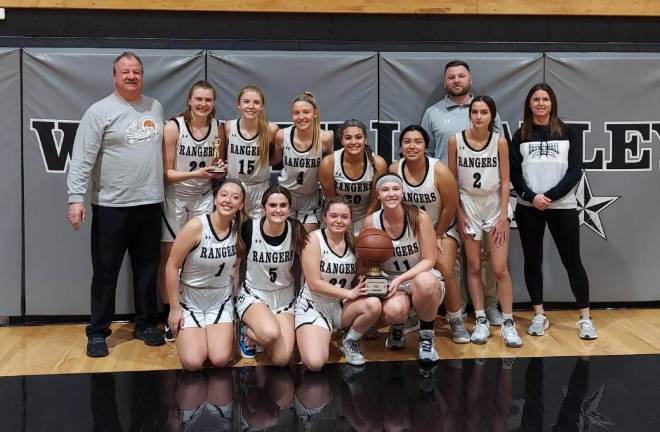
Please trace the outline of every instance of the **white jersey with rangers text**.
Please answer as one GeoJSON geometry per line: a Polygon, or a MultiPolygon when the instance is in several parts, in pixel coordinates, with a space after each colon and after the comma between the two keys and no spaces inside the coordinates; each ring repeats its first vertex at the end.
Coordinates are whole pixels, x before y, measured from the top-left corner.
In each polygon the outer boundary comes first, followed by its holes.
{"type": "Polygon", "coordinates": [[[399,161],[397,174],[404,179],[403,198],[403,202],[425,210],[431,219],[433,225],[435,226],[439,218],[442,204],[440,195],[436,189],[435,178],[435,165],[439,160],[425,155],[426,161],[426,169],[425,174],[421,182],[414,187],[405,176],[405,158],[399,161]]]}
{"type": "Polygon", "coordinates": [[[344,149],[339,149],[334,152],[334,166],[333,175],[335,182],[336,194],[343,196],[351,203],[354,222],[360,221],[366,216],[366,212],[368,207],[374,173],[373,167],[366,153],[363,154],[365,168],[361,176],[355,179],[349,177],[344,171],[343,167],[344,149]]]}
{"type": "MultiPolygon", "coordinates": [[[[211,124],[205,137],[200,140],[195,139],[188,125],[184,120],[183,116],[173,118],[178,127],[179,135],[175,148],[176,154],[174,164],[174,169],[178,171],[193,171],[211,164],[213,160],[214,148],[214,141],[218,136],[218,125],[217,120],[211,118],[211,124]]],[[[211,189],[211,180],[194,178],[179,182],[166,185],[166,193],[173,194],[174,197],[183,199],[200,197],[211,189]]]]}
{"type": "MultiPolygon", "coordinates": [[[[347,289],[351,289],[351,285],[356,273],[356,265],[357,257],[347,246],[343,255],[339,255],[332,250],[329,246],[325,231],[322,229],[312,231],[311,235],[316,235],[319,241],[320,247],[320,270],[322,280],[338,287],[347,289]]],[[[301,293],[302,298],[313,301],[339,301],[336,299],[328,297],[312,292],[306,282],[301,293]]]]}
{"type": "Polygon", "coordinates": [[[247,255],[247,261],[245,286],[248,291],[274,291],[293,287],[293,277],[291,272],[295,255],[291,222],[287,221],[286,224],[284,240],[278,245],[272,245],[266,242],[262,229],[261,219],[251,220],[252,226],[252,234],[250,250],[247,255]]]}
{"type": "Polygon", "coordinates": [[[223,238],[219,238],[214,230],[210,219],[210,215],[206,214],[198,217],[202,224],[202,234],[198,245],[187,254],[180,275],[180,280],[186,285],[193,288],[231,288],[231,278],[234,264],[237,257],[236,242],[237,238],[230,230],[223,238]]]}
{"type": "Polygon", "coordinates": [[[229,133],[229,138],[227,152],[228,174],[227,178],[238,180],[244,183],[263,183],[268,181],[270,176],[270,169],[268,165],[268,161],[262,165],[258,164],[260,154],[259,141],[259,134],[249,139],[242,136],[239,126],[239,120],[232,120],[227,122],[229,133]]]}
{"type": "Polygon", "coordinates": [[[318,151],[313,155],[311,146],[305,151],[301,151],[294,146],[294,136],[295,126],[291,126],[283,130],[284,137],[282,159],[283,167],[278,178],[278,183],[287,188],[293,195],[310,195],[318,193],[319,189],[319,168],[322,155],[322,147],[319,142],[318,151]]]}
{"type": "MultiPolygon", "coordinates": [[[[393,249],[393,256],[381,264],[380,268],[391,278],[404,273],[417,264],[421,259],[419,242],[410,226],[406,220],[405,228],[400,236],[392,239],[393,249]]],[[[384,230],[383,211],[380,210],[372,214],[374,227],[384,230]]]]}
{"type": "Polygon", "coordinates": [[[499,134],[494,132],[490,134],[489,140],[484,148],[480,150],[476,150],[472,148],[465,138],[465,131],[455,134],[457,145],[457,170],[459,188],[462,193],[479,196],[484,196],[489,195],[499,190],[500,186],[500,179],[498,149],[499,134]]]}

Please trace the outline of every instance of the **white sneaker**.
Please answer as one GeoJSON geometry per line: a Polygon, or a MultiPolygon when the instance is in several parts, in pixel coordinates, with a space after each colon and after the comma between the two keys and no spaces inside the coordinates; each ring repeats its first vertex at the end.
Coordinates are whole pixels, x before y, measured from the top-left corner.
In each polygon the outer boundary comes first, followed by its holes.
{"type": "Polygon", "coordinates": [[[436,350],[435,345],[435,332],[432,330],[419,330],[418,360],[422,363],[433,363],[439,361],[439,356],[436,350]]]}
{"type": "Polygon", "coordinates": [[[420,330],[420,322],[419,317],[415,314],[411,315],[409,315],[405,323],[404,324],[404,335],[415,332],[420,330]]]}
{"type": "Polygon", "coordinates": [[[593,340],[598,338],[595,326],[590,318],[582,318],[577,321],[576,325],[579,329],[579,338],[587,340],[593,340]]]}
{"type": "Polygon", "coordinates": [[[485,308],[486,317],[490,324],[494,326],[500,326],[504,323],[504,318],[502,314],[496,305],[492,305],[485,308]]]}
{"type": "Polygon", "coordinates": [[[487,340],[490,335],[490,331],[489,329],[490,325],[487,319],[483,316],[477,318],[472,334],[470,339],[472,343],[479,344],[486,344],[487,340]]]}
{"type": "Polygon", "coordinates": [[[356,366],[360,366],[365,364],[365,359],[360,350],[359,346],[358,341],[352,340],[348,340],[344,337],[341,342],[341,345],[340,349],[345,356],[347,363],[356,366]]]}
{"type": "Polygon", "coordinates": [[[535,314],[528,328],[528,334],[535,336],[541,336],[545,334],[545,330],[547,330],[549,326],[549,321],[545,315],[541,314],[535,314]]]}
{"type": "Polygon", "coordinates": [[[506,319],[503,324],[501,328],[500,333],[507,347],[515,347],[513,348],[521,347],[523,343],[516,329],[514,321],[510,319],[506,319]]]}

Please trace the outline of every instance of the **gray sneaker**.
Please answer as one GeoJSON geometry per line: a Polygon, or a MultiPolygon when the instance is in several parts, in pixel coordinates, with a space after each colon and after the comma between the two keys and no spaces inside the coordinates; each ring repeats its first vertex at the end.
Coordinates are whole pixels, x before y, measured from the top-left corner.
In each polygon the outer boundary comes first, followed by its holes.
{"type": "Polygon", "coordinates": [[[545,315],[541,314],[535,314],[528,328],[528,334],[535,336],[541,336],[545,334],[545,330],[547,330],[549,326],[549,321],[545,315]]]}
{"type": "Polygon", "coordinates": [[[576,325],[579,329],[579,336],[581,339],[590,340],[597,339],[597,334],[595,326],[593,322],[590,318],[582,318],[577,321],[576,325]]]}
{"type": "Polygon", "coordinates": [[[403,349],[405,344],[404,333],[404,324],[398,325],[391,325],[388,338],[386,340],[386,348],[389,350],[399,350],[403,349]]]}
{"type": "Polygon", "coordinates": [[[452,337],[453,342],[459,344],[466,343],[470,343],[470,335],[466,328],[464,323],[463,318],[459,317],[460,318],[455,318],[449,321],[452,337]]]}
{"type": "Polygon", "coordinates": [[[479,344],[486,344],[487,340],[490,335],[490,331],[489,329],[490,325],[487,319],[483,317],[478,317],[475,323],[474,329],[470,339],[472,343],[479,344]]]}
{"type": "Polygon", "coordinates": [[[435,332],[432,330],[419,330],[418,360],[422,363],[433,363],[439,361],[439,356],[435,348],[435,332]]]}
{"type": "Polygon", "coordinates": [[[360,350],[359,346],[358,341],[352,340],[348,340],[345,338],[341,340],[341,345],[340,349],[345,356],[347,363],[356,366],[360,366],[365,364],[365,359],[360,350]]]}
{"type": "Polygon", "coordinates": [[[517,330],[516,330],[514,321],[510,319],[506,319],[501,328],[500,333],[503,339],[506,346],[515,348],[523,346],[522,340],[518,334],[517,330]]]}
{"type": "Polygon", "coordinates": [[[496,326],[500,326],[504,323],[504,318],[502,314],[498,309],[497,305],[492,305],[487,307],[485,311],[486,317],[491,325],[496,326]]]}
{"type": "Polygon", "coordinates": [[[419,317],[415,314],[413,315],[409,315],[405,323],[404,324],[404,335],[418,331],[419,331],[420,327],[420,322],[419,317]]]}

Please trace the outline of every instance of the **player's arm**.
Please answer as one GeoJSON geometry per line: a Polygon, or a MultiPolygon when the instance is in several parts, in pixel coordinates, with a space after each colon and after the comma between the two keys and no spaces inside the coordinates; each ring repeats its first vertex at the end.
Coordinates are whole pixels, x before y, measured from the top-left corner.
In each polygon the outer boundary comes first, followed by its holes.
{"type": "Polygon", "coordinates": [[[279,127],[274,122],[269,122],[269,142],[272,143],[271,148],[270,158],[270,162],[271,166],[275,166],[281,162],[282,156],[283,131],[280,131],[279,127]],[[281,134],[281,141],[278,147],[277,142],[277,136],[281,134]]]}
{"type": "Polygon", "coordinates": [[[369,197],[369,204],[367,208],[366,214],[368,215],[374,212],[379,208],[380,202],[377,197],[376,184],[377,179],[379,176],[388,172],[388,168],[387,164],[384,159],[380,156],[374,153],[374,163],[375,161],[374,177],[372,180],[372,185],[369,197]]]}
{"type": "Polygon", "coordinates": [[[329,297],[339,299],[353,299],[360,295],[361,290],[350,290],[338,287],[323,280],[320,268],[321,255],[319,239],[316,235],[312,235],[303,250],[301,257],[302,268],[305,280],[312,292],[329,297]]]}
{"type": "Polygon", "coordinates": [[[495,244],[499,246],[506,242],[509,236],[510,221],[508,215],[508,208],[510,185],[509,158],[508,151],[508,142],[504,136],[500,135],[498,142],[498,152],[500,183],[500,214],[490,234],[495,240],[495,244]]]}
{"type": "Polygon", "coordinates": [[[320,165],[319,172],[319,181],[321,186],[322,192],[326,200],[336,197],[336,189],[333,171],[334,171],[334,154],[332,153],[323,158],[320,165]]]}
{"type": "Polygon", "coordinates": [[[163,141],[162,145],[163,161],[163,169],[165,180],[165,184],[169,184],[176,183],[196,178],[199,179],[211,179],[219,177],[211,171],[215,168],[212,166],[206,166],[189,171],[181,171],[174,169],[176,154],[176,146],[179,136],[179,130],[175,120],[169,120],[165,125],[163,132],[163,141]]]}
{"type": "Polygon", "coordinates": [[[166,264],[165,269],[165,283],[166,291],[170,307],[170,313],[168,319],[170,327],[175,335],[178,333],[180,327],[182,314],[179,298],[179,276],[180,270],[187,255],[199,243],[202,233],[202,223],[197,217],[186,223],[177,236],[166,264]]]}
{"type": "Polygon", "coordinates": [[[456,180],[450,169],[441,161],[437,161],[434,168],[435,187],[440,196],[442,207],[435,228],[436,237],[440,237],[444,236],[448,228],[456,216],[459,201],[458,188],[456,180]]]}
{"type": "Polygon", "coordinates": [[[334,150],[334,135],[333,131],[321,131],[321,135],[322,155],[325,156],[332,154],[334,150]]]}

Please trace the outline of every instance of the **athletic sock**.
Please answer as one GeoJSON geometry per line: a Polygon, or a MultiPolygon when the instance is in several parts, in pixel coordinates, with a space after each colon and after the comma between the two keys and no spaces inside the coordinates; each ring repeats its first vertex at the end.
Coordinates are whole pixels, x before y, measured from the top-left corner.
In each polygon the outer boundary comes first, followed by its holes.
{"type": "Polygon", "coordinates": [[[509,319],[513,320],[513,316],[512,313],[503,313],[502,316],[503,314],[503,318],[506,322],[507,319],[509,319]]]}
{"type": "Polygon", "coordinates": [[[363,334],[358,332],[351,327],[347,333],[346,334],[345,339],[347,340],[358,341],[363,335],[363,334]]]}
{"type": "Polygon", "coordinates": [[[425,321],[420,319],[420,330],[433,330],[434,328],[434,320],[432,321],[425,321]]]}
{"type": "Polygon", "coordinates": [[[451,320],[459,318],[462,318],[462,312],[460,308],[459,310],[455,312],[451,312],[447,311],[447,317],[450,321],[451,320]]]}
{"type": "Polygon", "coordinates": [[[476,318],[483,317],[483,318],[487,319],[486,316],[484,308],[479,310],[475,310],[475,316],[476,318]]]}

